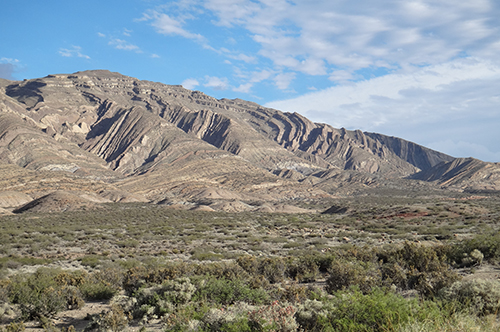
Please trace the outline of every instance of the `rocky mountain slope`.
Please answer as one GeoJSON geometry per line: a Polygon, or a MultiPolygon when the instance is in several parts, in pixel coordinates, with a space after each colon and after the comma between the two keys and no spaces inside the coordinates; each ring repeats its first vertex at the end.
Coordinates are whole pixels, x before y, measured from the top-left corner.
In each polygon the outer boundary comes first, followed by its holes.
{"type": "Polygon", "coordinates": [[[472,158],[458,158],[451,161],[439,163],[433,167],[415,174],[410,178],[436,183],[443,187],[456,187],[469,190],[492,190],[496,191],[500,190],[500,163],[488,163],[472,158]]]}
{"type": "MultiPolygon", "coordinates": [[[[313,199],[351,192],[353,188],[379,183],[385,178],[402,178],[410,176],[426,181],[439,182],[435,169],[455,162],[455,158],[401,139],[378,134],[334,128],[328,125],[315,123],[300,115],[261,107],[257,104],[241,100],[216,99],[197,91],[137,79],[106,71],[89,71],[72,74],[52,75],[43,78],[18,82],[0,80],[0,173],[4,168],[3,190],[22,192],[36,199],[56,190],[74,189],[99,194],[113,200],[150,200],[154,201],[197,200],[277,201],[295,199],[313,199]],[[224,192],[223,198],[210,197],[215,192],[224,192]]],[[[498,169],[496,164],[487,164],[486,172],[498,169]]]]}

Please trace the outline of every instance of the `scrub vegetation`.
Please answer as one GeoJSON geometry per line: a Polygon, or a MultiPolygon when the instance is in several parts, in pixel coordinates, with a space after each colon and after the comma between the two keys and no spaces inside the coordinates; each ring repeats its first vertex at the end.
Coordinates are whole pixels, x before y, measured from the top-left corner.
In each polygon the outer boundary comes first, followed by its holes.
{"type": "Polygon", "coordinates": [[[173,210],[161,205],[139,204],[110,204],[99,210],[45,214],[30,213],[0,217],[0,331],[366,331],[499,331],[500,287],[498,267],[500,260],[500,199],[495,196],[468,196],[443,199],[368,196],[302,205],[329,212],[304,214],[230,213],[173,210]]]}

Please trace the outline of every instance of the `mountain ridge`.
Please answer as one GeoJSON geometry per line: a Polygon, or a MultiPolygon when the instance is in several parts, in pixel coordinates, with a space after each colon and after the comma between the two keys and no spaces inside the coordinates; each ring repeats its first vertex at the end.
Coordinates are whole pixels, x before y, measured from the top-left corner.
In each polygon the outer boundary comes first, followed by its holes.
{"type": "MultiPolygon", "coordinates": [[[[444,186],[448,184],[462,188],[496,188],[497,178],[493,177],[487,186],[478,185],[480,179],[459,182],[436,178],[437,173],[444,177],[454,173],[437,171],[440,164],[460,167],[453,157],[405,140],[380,134],[334,128],[326,124],[314,123],[300,114],[283,112],[239,99],[217,99],[200,92],[186,89],[181,86],[145,81],[103,70],[51,75],[34,80],[0,82],[0,163],[11,164],[40,173],[44,171],[71,173],[74,178],[86,178],[101,182],[101,187],[143,196],[152,201],[161,201],[167,199],[193,199],[200,190],[210,189],[234,192],[234,197],[244,197],[255,200],[273,200],[308,199],[316,197],[333,197],[338,194],[346,194],[340,188],[369,186],[386,178],[416,179],[444,186]],[[355,172],[348,176],[342,176],[342,172],[355,172]]],[[[486,172],[495,173],[498,165],[487,163],[486,172]]],[[[47,195],[46,191],[34,195],[47,195]]]]}

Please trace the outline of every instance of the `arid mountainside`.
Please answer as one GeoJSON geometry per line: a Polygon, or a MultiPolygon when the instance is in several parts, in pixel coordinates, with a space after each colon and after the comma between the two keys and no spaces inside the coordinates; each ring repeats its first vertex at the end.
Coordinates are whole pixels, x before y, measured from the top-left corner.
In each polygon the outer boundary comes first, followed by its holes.
{"type": "Polygon", "coordinates": [[[457,187],[469,190],[481,190],[496,191],[500,190],[500,165],[497,163],[488,163],[472,158],[458,158],[451,161],[438,164],[433,167],[421,172],[415,174],[410,178],[436,183],[443,187],[457,187]]]}
{"type": "MultiPolygon", "coordinates": [[[[395,137],[334,128],[328,125],[315,123],[300,115],[266,108],[254,103],[241,100],[216,99],[197,91],[137,79],[106,71],[89,71],[72,74],[50,75],[43,78],[19,82],[0,80],[0,153],[1,191],[8,191],[11,203],[15,201],[12,192],[18,192],[37,199],[57,190],[74,190],[96,194],[110,201],[133,201],[178,202],[205,201],[220,204],[224,201],[255,202],[313,199],[347,194],[358,188],[381,184],[384,179],[400,179],[410,177],[443,185],[449,183],[459,187],[498,188],[498,165],[485,162],[480,175],[473,173],[480,168],[473,168],[462,177],[457,173],[453,179],[444,179],[463,165],[452,157],[395,137]]],[[[260,204],[249,205],[245,203],[239,210],[257,209],[260,204]]],[[[410,184],[414,180],[400,180],[410,184]]]]}

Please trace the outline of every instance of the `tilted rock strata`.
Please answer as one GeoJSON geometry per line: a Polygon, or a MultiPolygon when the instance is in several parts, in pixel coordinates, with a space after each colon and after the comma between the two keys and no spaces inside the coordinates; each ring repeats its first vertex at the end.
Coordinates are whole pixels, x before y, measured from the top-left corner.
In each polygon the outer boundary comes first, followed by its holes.
{"type": "MultiPolygon", "coordinates": [[[[148,200],[159,201],[175,197],[192,200],[209,198],[202,195],[216,195],[222,200],[230,193],[234,193],[234,199],[255,200],[304,199],[314,197],[327,197],[341,188],[370,186],[387,178],[399,178],[432,169],[438,164],[454,161],[452,157],[401,139],[378,134],[334,128],[328,125],[315,123],[296,113],[285,113],[242,100],[215,99],[200,92],[185,89],[181,86],[172,86],[140,80],[107,71],[89,71],[72,74],[50,75],[44,78],[17,82],[0,80],[0,162],[11,164],[42,174],[65,174],[50,177],[66,183],[80,183],[79,190],[98,193],[112,200],[148,200]],[[86,189],[78,179],[92,180],[86,189]]],[[[35,197],[43,192],[43,185],[37,188],[25,189],[25,193],[35,192],[35,197]]]]}
{"type": "Polygon", "coordinates": [[[435,182],[441,186],[446,187],[457,187],[461,189],[474,190],[500,190],[500,164],[484,162],[473,158],[457,158],[452,161],[440,163],[432,168],[412,175],[411,178],[430,182],[435,182]]]}

